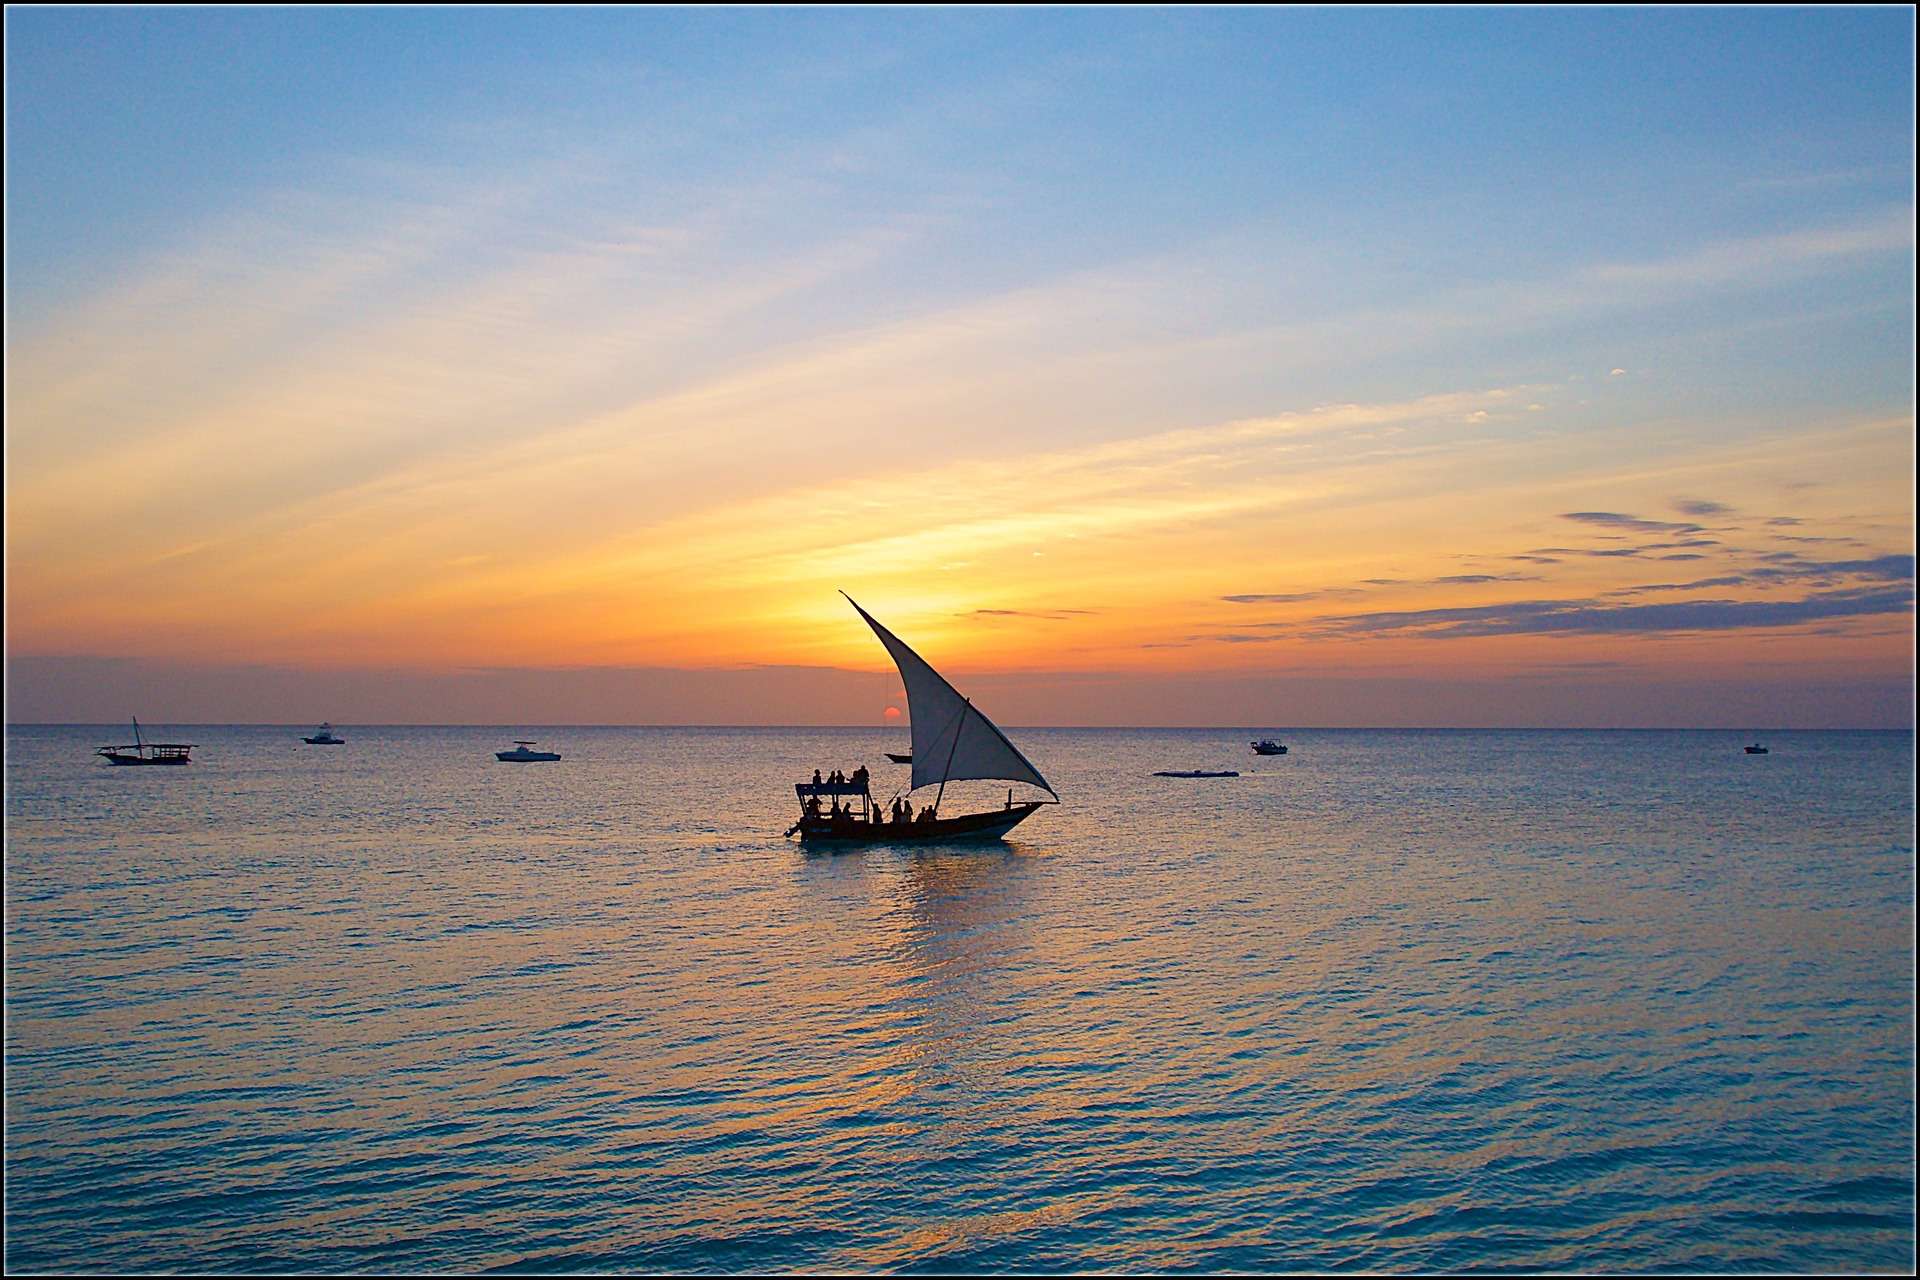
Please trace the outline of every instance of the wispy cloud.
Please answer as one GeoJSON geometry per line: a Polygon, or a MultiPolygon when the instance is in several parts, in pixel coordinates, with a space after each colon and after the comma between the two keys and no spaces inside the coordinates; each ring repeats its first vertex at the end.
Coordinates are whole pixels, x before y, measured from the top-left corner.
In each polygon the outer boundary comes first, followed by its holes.
{"type": "Polygon", "coordinates": [[[1733,508],[1721,502],[1701,499],[1675,498],[1672,503],[1675,509],[1689,515],[1706,517],[1731,513],[1733,508]]]}
{"type": "Polygon", "coordinates": [[[1819,620],[1903,613],[1912,609],[1914,597],[1912,586],[1863,588],[1819,593],[1797,600],[1704,600],[1664,604],[1617,605],[1596,599],[1522,601],[1478,607],[1356,614],[1314,620],[1319,631],[1350,636],[1401,633],[1436,639],[1531,634],[1649,634],[1792,627],[1819,620]]]}
{"type": "Polygon", "coordinates": [[[1580,523],[1645,532],[1678,532],[1695,533],[1704,531],[1704,527],[1694,523],[1657,521],[1620,513],[1599,511],[1562,512],[1562,518],[1580,523]]]}

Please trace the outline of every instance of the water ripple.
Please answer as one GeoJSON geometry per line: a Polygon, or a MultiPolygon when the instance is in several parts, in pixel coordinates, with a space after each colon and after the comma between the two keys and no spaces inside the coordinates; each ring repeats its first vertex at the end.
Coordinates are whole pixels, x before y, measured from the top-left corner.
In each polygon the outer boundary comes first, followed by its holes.
{"type": "Polygon", "coordinates": [[[882,735],[831,731],[544,730],[568,755],[554,770],[496,768],[489,731],[362,728],[343,752],[304,753],[284,730],[207,728],[191,772],[91,768],[91,730],[14,730],[8,738],[6,1263],[12,1271],[682,1271],[1865,1270],[1909,1268],[1914,1249],[1913,748],[1911,735],[1782,734],[1769,758],[1746,758],[1724,734],[1298,733],[1290,757],[1244,762],[1245,733],[1031,731],[1020,736],[1071,802],[1038,815],[1004,848],[812,856],[782,841],[791,774],[881,759],[882,735]],[[1235,789],[1155,788],[1152,770],[1214,752],[1244,772],[1235,789]]]}

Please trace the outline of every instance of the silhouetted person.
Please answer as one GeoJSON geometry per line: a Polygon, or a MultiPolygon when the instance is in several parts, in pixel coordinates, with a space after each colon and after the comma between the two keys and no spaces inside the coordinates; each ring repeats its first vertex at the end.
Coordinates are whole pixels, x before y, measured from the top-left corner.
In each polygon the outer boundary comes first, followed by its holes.
{"type": "Polygon", "coordinates": [[[818,786],[822,783],[822,773],[816,768],[813,774],[813,785],[818,786]]]}

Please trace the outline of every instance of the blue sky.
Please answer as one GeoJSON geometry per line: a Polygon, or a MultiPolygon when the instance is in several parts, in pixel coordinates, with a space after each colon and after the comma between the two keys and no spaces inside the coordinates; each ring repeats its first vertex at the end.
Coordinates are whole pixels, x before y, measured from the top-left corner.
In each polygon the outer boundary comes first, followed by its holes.
{"type": "Polygon", "coordinates": [[[940,198],[1001,200],[956,260],[954,287],[990,286],[1029,263],[1091,261],[1275,220],[1306,237],[1352,239],[1390,265],[1397,256],[1426,283],[1473,278],[1483,256],[1544,268],[1608,244],[1618,256],[1643,257],[1728,231],[1758,234],[1907,199],[1911,174],[1890,160],[1911,144],[1912,27],[1895,9],[1470,11],[413,10],[36,9],[8,15],[10,213],[17,302],[37,299],[265,186],[368,155],[493,168],[604,140],[628,163],[609,177],[624,193],[666,207],[686,188],[842,138],[870,140],[863,171],[830,173],[844,207],[923,208],[940,198]]]}

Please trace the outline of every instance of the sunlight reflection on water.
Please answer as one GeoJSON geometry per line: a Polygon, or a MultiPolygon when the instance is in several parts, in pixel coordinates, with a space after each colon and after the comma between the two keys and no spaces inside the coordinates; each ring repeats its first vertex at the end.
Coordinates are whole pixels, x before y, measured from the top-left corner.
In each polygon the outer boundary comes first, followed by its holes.
{"type": "Polygon", "coordinates": [[[355,728],[346,749],[303,750],[288,730],[205,728],[191,770],[111,770],[87,760],[96,730],[14,729],[7,740],[7,1262],[13,1269],[753,1269],[1876,1268],[1905,1266],[1913,1250],[1913,743],[1909,734],[1780,734],[1771,757],[1745,757],[1728,734],[1300,732],[1288,757],[1252,760],[1244,732],[1026,731],[1016,735],[1065,796],[998,846],[810,855],[780,840],[803,771],[880,761],[896,735],[837,731],[542,730],[567,758],[554,766],[497,766],[500,730],[355,728]],[[1240,768],[1239,780],[1156,780],[1168,766],[1240,768]]]}

